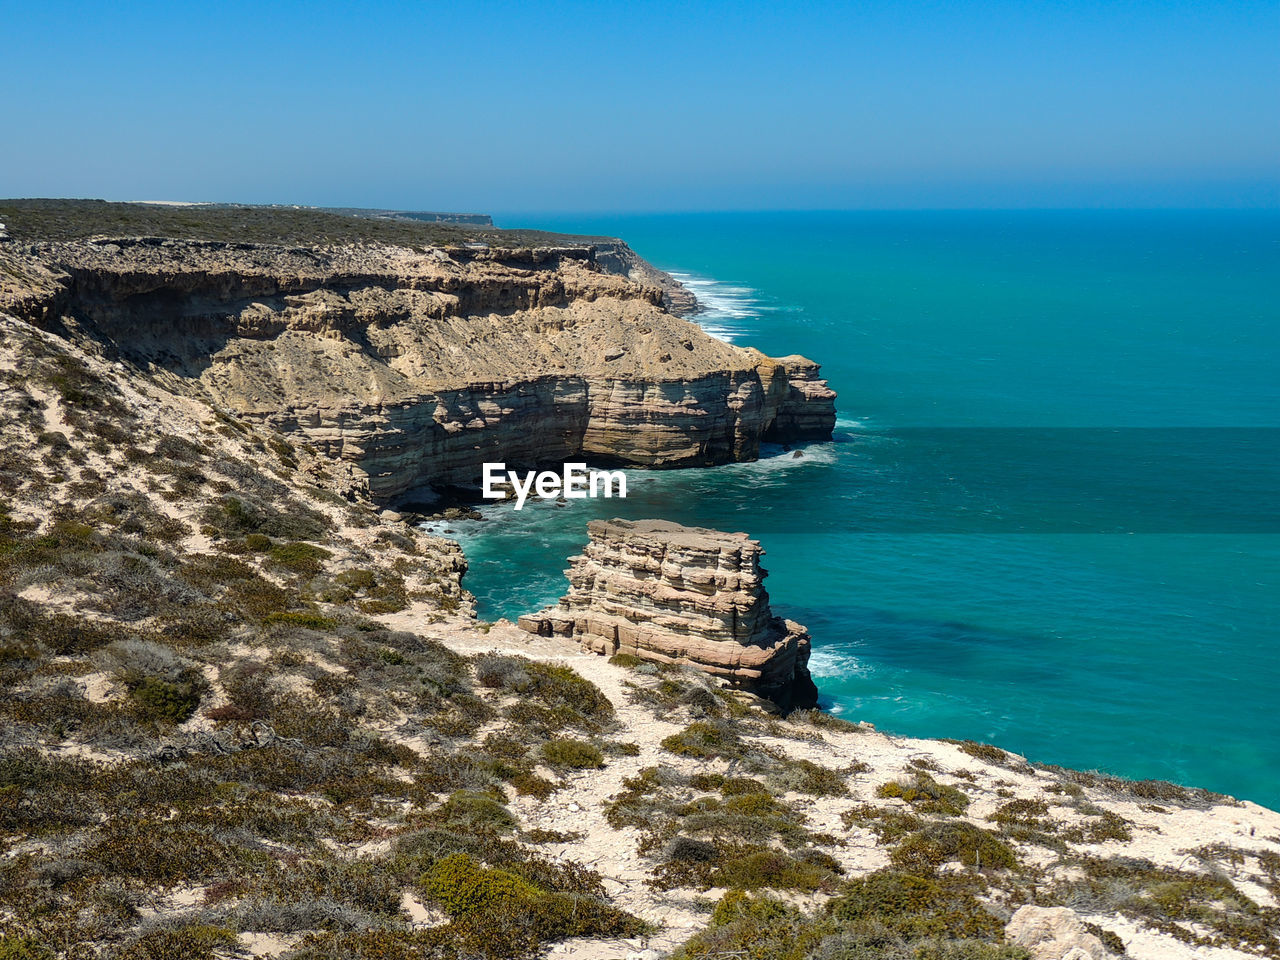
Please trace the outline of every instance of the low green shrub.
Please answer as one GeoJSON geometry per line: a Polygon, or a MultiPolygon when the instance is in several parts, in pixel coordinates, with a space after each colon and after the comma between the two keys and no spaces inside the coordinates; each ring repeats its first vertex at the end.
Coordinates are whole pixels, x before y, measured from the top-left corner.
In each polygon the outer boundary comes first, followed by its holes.
{"type": "Polygon", "coordinates": [[[846,780],[847,774],[820,765],[804,759],[788,759],[781,769],[771,774],[770,781],[780,789],[814,796],[833,797],[847,796],[849,792],[846,780]]]}
{"type": "Polygon", "coordinates": [[[433,817],[451,829],[480,831],[490,833],[509,833],[515,830],[517,823],[515,816],[500,802],[487,794],[466,790],[461,790],[453,793],[435,813],[433,817]]]}
{"type": "Polygon", "coordinates": [[[542,759],[552,768],[581,770],[600,768],[604,766],[604,758],[602,752],[594,745],[585,741],[570,739],[558,739],[545,742],[540,751],[542,759]]]}
{"type": "Polygon", "coordinates": [[[424,895],[448,914],[462,942],[490,957],[519,956],[538,952],[543,944],[573,937],[633,937],[649,932],[649,925],[595,897],[547,890],[507,869],[483,866],[467,854],[456,853],[435,862],[418,884],[424,895]]]}
{"type": "Polygon", "coordinates": [[[198,708],[204,690],[207,686],[203,679],[194,677],[176,683],[153,677],[143,677],[128,686],[128,695],[140,719],[172,724],[179,724],[190,718],[198,708]]]}
{"type": "Polygon", "coordinates": [[[1013,850],[995,834],[962,820],[951,820],[927,825],[922,829],[908,835],[899,842],[889,857],[895,865],[920,870],[927,870],[949,862],[957,862],[976,870],[992,870],[1013,869],[1018,864],[1013,850]]]}
{"type": "Polygon", "coordinates": [[[1130,842],[1133,838],[1130,821],[1110,810],[1099,810],[1097,816],[1086,820],[1082,823],[1062,831],[1062,838],[1070,842],[1094,844],[1112,841],[1121,842],[1130,842]]]}
{"type": "Polygon", "coordinates": [[[661,741],[662,748],[674,754],[707,760],[719,757],[733,758],[740,752],[741,740],[728,724],[696,721],[679,733],[670,735],[661,741]]]}
{"type": "Polygon", "coordinates": [[[919,812],[959,816],[970,803],[970,798],[957,788],[940,784],[924,770],[916,770],[909,782],[889,781],[877,789],[877,797],[903,799],[919,812]]]}
{"type": "Polygon", "coordinates": [[[269,504],[241,496],[227,496],[206,509],[203,515],[204,522],[218,531],[224,537],[242,536],[254,533],[287,540],[320,540],[330,529],[332,524],[324,515],[298,502],[288,502],[286,511],[269,504]]]}
{"type": "Polygon", "coordinates": [[[55,956],[54,952],[33,938],[13,935],[0,935],[0,960],[54,960],[55,956]]]}
{"type": "Polygon", "coordinates": [[[1242,949],[1268,956],[1280,956],[1280,909],[1260,906],[1237,888],[1223,872],[1202,873],[1157,866],[1146,860],[1126,857],[1106,859],[1087,858],[1080,862],[1082,877],[1058,882],[1049,892],[1048,903],[1068,903],[1082,913],[1103,914],[1120,913],[1193,946],[1242,949]]]}
{"type": "Polygon", "coordinates": [[[333,630],[337,625],[337,621],[315,611],[274,611],[267,614],[263,621],[267,624],[277,624],[319,631],[333,630]]]}
{"type": "Polygon", "coordinates": [[[331,551],[313,544],[299,541],[273,545],[269,548],[268,555],[273,565],[295,573],[312,574],[321,572],[324,567],[323,561],[332,557],[331,551]]]}
{"type": "Polygon", "coordinates": [[[235,950],[240,946],[239,939],[232,930],[201,924],[193,924],[170,929],[162,929],[149,932],[134,938],[117,950],[111,951],[106,955],[112,960],[217,960],[229,950],[235,950]]]}
{"type": "Polygon", "coordinates": [[[949,937],[1000,940],[1004,924],[983,906],[975,895],[975,887],[963,878],[924,876],[888,868],[848,882],[841,894],[827,905],[827,914],[839,921],[870,921],[878,923],[910,939],[929,937],[949,937]]]}
{"type": "Polygon", "coordinates": [[[830,861],[815,862],[794,857],[777,850],[767,849],[754,851],[743,855],[729,858],[711,872],[708,878],[707,888],[713,886],[744,890],[773,889],[812,892],[827,886],[837,878],[830,861]]]}

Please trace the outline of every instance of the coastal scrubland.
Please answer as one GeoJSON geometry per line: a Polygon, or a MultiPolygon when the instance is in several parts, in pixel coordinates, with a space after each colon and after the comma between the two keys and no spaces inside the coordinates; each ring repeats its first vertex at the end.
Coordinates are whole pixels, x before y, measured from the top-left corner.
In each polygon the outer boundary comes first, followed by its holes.
{"type": "Polygon", "coordinates": [[[99,236],[130,237],[134,236],[227,242],[307,245],[359,243],[388,243],[417,249],[482,244],[498,247],[544,246],[606,240],[531,230],[505,229],[381,216],[357,216],[308,207],[219,204],[170,204],[120,203],[97,200],[0,199],[0,220],[11,238],[22,241],[67,241],[99,236]]]}
{"type": "Polygon", "coordinates": [[[901,739],[814,709],[789,713],[684,666],[589,654],[563,641],[477,620],[462,580],[466,562],[455,543],[425,534],[367,497],[334,462],[295,435],[280,434],[73,335],[0,315],[0,753],[0,959],[423,958],[617,957],[1000,960],[1046,956],[1044,942],[1021,935],[1017,916],[1054,916],[1055,930],[1094,956],[1161,958],[1280,956],[1280,814],[1204,790],[1037,765],[991,744],[901,739]]]}

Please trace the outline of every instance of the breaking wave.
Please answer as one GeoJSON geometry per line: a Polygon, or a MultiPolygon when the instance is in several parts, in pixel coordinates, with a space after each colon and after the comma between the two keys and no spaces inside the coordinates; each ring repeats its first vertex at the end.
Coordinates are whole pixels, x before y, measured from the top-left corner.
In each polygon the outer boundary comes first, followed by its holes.
{"type": "Polygon", "coordinates": [[[747,326],[743,321],[755,317],[765,308],[757,290],[747,286],[737,285],[688,273],[672,272],[672,276],[688,289],[697,299],[702,309],[693,319],[710,335],[725,342],[732,343],[747,333],[747,326]]]}

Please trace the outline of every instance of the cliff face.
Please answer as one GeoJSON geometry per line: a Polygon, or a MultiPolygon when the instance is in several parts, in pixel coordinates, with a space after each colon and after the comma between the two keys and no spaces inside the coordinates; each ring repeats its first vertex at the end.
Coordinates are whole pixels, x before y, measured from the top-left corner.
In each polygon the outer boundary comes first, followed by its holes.
{"type": "Polygon", "coordinates": [[[520,618],[520,627],[538,635],[574,637],[587,649],[609,656],[620,652],[658,663],[685,663],[788,707],[815,707],[818,694],[807,668],[810,650],[809,635],[802,625],[773,616],[763,582],[766,573],[760,565],[761,545],[743,534],[688,527],[662,520],[590,522],[590,540],[582,555],[570,559],[569,590],[555,609],[520,618]]]}
{"type": "Polygon", "coordinates": [[[47,327],[70,326],[102,342],[106,352],[143,366],[171,388],[201,397],[281,431],[299,434],[322,453],[352,463],[366,476],[369,494],[392,500],[426,485],[475,486],[486,459],[524,466],[582,456],[626,464],[662,467],[710,465],[758,456],[760,442],[826,438],[834,418],[834,395],[818,377],[817,365],[797,356],[778,360],[715,340],[671,311],[691,307],[687,293],[620,243],[532,248],[425,248],[376,245],[306,248],[184,240],[137,239],[15,244],[0,247],[0,308],[47,327]]]}

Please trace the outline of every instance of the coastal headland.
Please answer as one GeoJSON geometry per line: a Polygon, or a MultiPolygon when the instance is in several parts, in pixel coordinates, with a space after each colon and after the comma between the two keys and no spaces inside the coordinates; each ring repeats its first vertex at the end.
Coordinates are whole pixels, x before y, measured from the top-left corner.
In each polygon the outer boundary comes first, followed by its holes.
{"type": "Polygon", "coordinates": [[[900,738],[814,709],[806,630],[783,617],[789,598],[764,594],[760,544],[745,533],[683,528],[658,520],[594,524],[560,605],[517,624],[476,620],[457,543],[425,534],[389,509],[427,490],[478,486],[484,461],[531,467],[574,460],[649,467],[696,467],[756,457],[760,443],[828,438],[835,402],[814,361],[728,346],[697,329],[687,293],[617,240],[499,231],[486,223],[299,208],[0,201],[0,732],[0,955],[6,958],[423,957],[714,957],[1220,960],[1280,955],[1280,813],[1198,788],[1044,766],[985,743],[900,738]]]}

